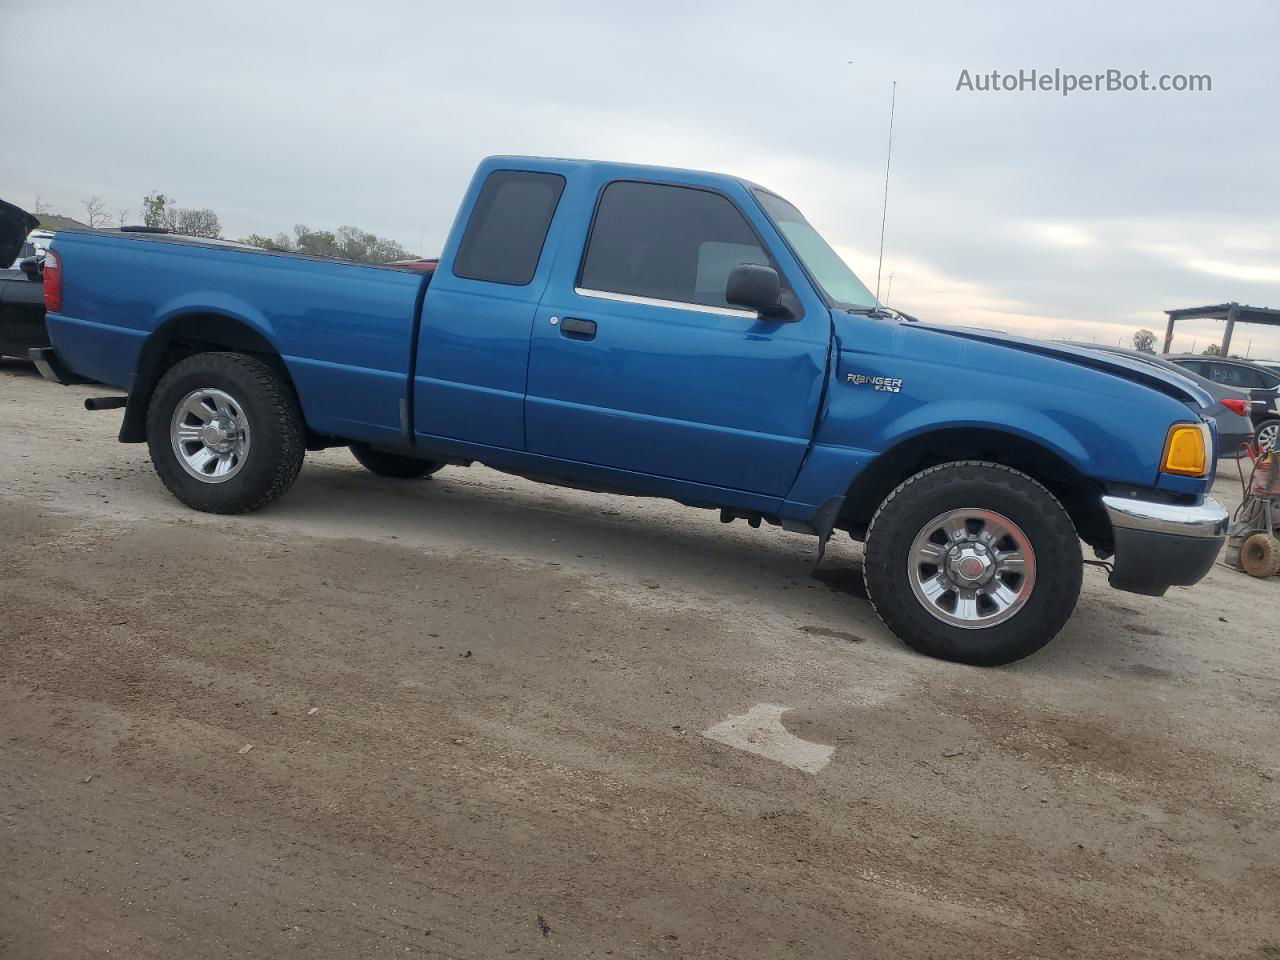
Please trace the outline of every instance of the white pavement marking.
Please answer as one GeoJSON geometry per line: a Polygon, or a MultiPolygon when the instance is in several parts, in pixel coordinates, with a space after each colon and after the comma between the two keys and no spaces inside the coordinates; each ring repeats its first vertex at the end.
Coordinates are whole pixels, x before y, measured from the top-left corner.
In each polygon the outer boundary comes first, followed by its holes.
{"type": "Polygon", "coordinates": [[[759,703],[743,715],[734,715],[704,731],[703,736],[735,748],[758,755],[809,774],[816,774],[828,765],[834,753],[835,747],[802,740],[787,731],[781,720],[782,715],[791,708],[777,704],[759,703]]]}

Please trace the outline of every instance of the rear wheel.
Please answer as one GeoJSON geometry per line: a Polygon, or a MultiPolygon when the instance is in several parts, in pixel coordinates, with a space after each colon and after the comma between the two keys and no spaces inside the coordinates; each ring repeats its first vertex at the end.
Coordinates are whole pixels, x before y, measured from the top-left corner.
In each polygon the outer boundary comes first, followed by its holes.
{"type": "Polygon", "coordinates": [[[989,462],[966,461],[935,466],[911,477],[890,494],[876,512],[867,534],[864,574],[868,594],[879,616],[904,642],[923,653],[944,659],[979,665],[1005,664],[1026,656],[1045,645],[1060,630],[1073,611],[1081,587],[1082,559],[1079,540],[1072,522],[1057,499],[1031,477],[1010,468],[989,462]]]}
{"type": "Polygon", "coordinates": [[[253,511],[283,494],[295,480],[305,456],[305,427],[293,390],[281,374],[256,357],[232,353],[202,353],[184,359],[165,372],[150,399],[147,416],[147,439],[152,461],[159,478],[176,498],[192,508],[206,512],[229,514],[253,511]]]}
{"type": "Polygon", "coordinates": [[[381,476],[405,479],[419,478],[437,472],[445,465],[439,462],[381,451],[359,444],[351,444],[350,449],[355,459],[368,470],[381,476]]]}

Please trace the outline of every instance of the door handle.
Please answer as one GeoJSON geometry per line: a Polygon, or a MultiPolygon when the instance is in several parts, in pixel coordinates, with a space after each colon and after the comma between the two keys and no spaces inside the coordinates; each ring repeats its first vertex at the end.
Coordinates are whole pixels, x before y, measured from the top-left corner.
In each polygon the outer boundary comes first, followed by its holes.
{"type": "Polygon", "coordinates": [[[595,321],[566,317],[561,320],[559,324],[562,335],[577,339],[591,340],[595,338],[597,331],[597,325],[595,321]]]}

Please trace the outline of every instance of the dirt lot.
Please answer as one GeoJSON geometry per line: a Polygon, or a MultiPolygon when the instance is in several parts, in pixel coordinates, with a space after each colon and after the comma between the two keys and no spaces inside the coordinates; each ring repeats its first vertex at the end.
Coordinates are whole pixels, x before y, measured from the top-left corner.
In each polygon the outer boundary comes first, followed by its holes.
{"type": "MultiPolygon", "coordinates": [[[[475,467],[408,484],[372,477],[341,450],[311,456],[295,489],[271,510],[238,519],[198,515],[176,504],[152,474],[145,448],[114,443],[119,413],[85,414],[79,401],[102,388],[50,386],[17,363],[0,363],[0,953],[2,958],[404,957],[1280,957],[1279,581],[1259,582],[1219,566],[1201,586],[1157,600],[1117,593],[1091,568],[1074,621],[1046,651],[1009,668],[982,670],[925,660],[892,639],[861,596],[860,547],[841,541],[811,578],[814,541],[661,502],[556,491],[475,467]],[[703,736],[710,727],[771,703],[790,736],[835,749],[812,774],[703,736]]],[[[750,720],[742,745],[795,742],[750,720]]]]}

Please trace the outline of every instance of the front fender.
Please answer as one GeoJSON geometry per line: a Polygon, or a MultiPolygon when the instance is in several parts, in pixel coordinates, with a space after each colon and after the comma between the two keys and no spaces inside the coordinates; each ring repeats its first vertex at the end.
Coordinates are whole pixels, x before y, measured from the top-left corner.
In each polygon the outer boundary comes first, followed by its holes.
{"type": "Polygon", "coordinates": [[[970,427],[1018,437],[1047,451],[1085,477],[1107,484],[1149,488],[1160,483],[1159,461],[1170,424],[1197,418],[1187,405],[1146,385],[1047,356],[1013,351],[1000,346],[923,331],[906,346],[899,331],[867,327],[859,350],[841,349],[812,447],[783,510],[797,519],[850,488],[861,472],[886,452],[921,436],[970,427]]]}
{"type": "MultiPolygon", "coordinates": [[[[1013,435],[1030,441],[1051,451],[1085,475],[1093,475],[1097,470],[1096,457],[1077,434],[1044,412],[1001,401],[960,399],[940,401],[916,407],[886,422],[879,434],[877,448],[886,450],[915,437],[942,429],[973,428],[991,430],[1013,435]]],[[[1076,422],[1077,429],[1084,425],[1076,422]]]]}

